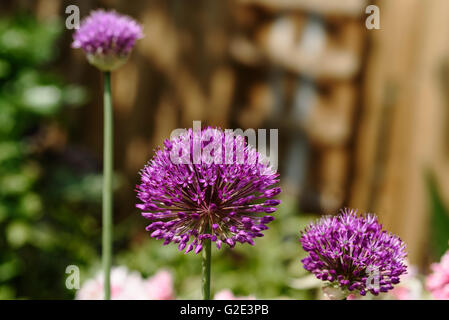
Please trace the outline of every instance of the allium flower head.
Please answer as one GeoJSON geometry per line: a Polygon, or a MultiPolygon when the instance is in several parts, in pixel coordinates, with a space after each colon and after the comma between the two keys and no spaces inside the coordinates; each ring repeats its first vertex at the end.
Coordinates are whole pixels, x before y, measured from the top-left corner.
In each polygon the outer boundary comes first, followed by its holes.
{"type": "Polygon", "coordinates": [[[278,181],[278,175],[262,156],[252,146],[247,145],[243,137],[227,130],[225,134],[221,129],[207,128],[202,130],[186,130],[174,139],[164,141],[165,148],[157,150],[154,157],[141,172],[141,183],[137,187],[138,197],[142,203],[137,205],[145,218],[154,221],[145,229],[151,233],[151,237],[164,240],[164,245],[172,242],[177,243],[180,251],[199,253],[202,249],[204,239],[210,239],[220,249],[224,243],[232,248],[237,242],[254,244],[253,239],[264,235],[262,231],[268,229],[266,225],[274,219],[271,215],[280,201],[272,198],[281,192],[279,187],[273,187],[278,181]]]}
{"type": "Polygon", "coordinates": [[[405,245],[397,236],[383,230],[375,215],[369,214],[358,216],[356,211],[345,209],[337,216],[325,216],[315,223],[310,224],[301,235],[300,241],[303,247],[309,254],[302,262],[305,269],[313,273],[319,279],[329,282],[332,287],[341,289],[345,292],[352,291],[357,291],[364,296],[368,291],[375,295],[393,289],[393,284],[397,284],[401,275],[405,273],[407,268],[404,260],[406,256],[405,245]]]}
{"type": "Polygon", "coordinates": [[[449,300],[449,250],[442,256],[440,263],[433,263],[431,266],[432,273],[426,278],[426,286],[427,290],[431,292],[434,298],[440,300],[449,300]]]}
{"type": "Polygon", "coordinates": [[[126,62],[129,55],[137,40],[143,37],[142,28],[136,21],[127,16],[121,15],[113,11],[105,11],[100,9],[92,12],[89,16],[82,21],[79,29],[74,33],[72,47],[77,48],[82,48],[87,55],[89,62],[104,71],[109,71],[117,68],[126,62]]]}

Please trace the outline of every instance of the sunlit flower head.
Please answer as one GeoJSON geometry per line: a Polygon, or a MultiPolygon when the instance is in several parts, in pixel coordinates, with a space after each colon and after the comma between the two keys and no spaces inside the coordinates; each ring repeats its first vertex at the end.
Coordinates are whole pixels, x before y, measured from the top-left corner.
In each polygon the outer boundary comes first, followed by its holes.
{"type": "Polygon", "coordinates": [[[141,172],[141,182],[137,187],[138,198],[142,202],[136,206],[142,210],[142,215],[153,222],[146,228],[153,238],[164,240],[164,245],[172,242],[177,243],[180,251],[199,253],[203,249],[203,240],[210,239],[220,249],[224,243],[232,248],[237,242],[254,244],[253,238],[263,237],[263,230],[269,229],[266,225],[274,219],[272,215],[280,201],[272,198],[281,192],[280,188],[273,186],[279,182],[278,175],[259,152],[251,146],[246,144],[244,137],[213,128],[208,128],[201,130],[186,130],[175,138],[165,141],[163,149],[159,149],[141,172]]]}
{"type": "Polygon", "coordinates": [[[407,267],[404,260],[406,256],[405,245],[397,236],[382,230],[382,225],[379,224],[376,216],[372,214],[357,215],[356,211],[346,209],[336,216],[326,216],[306,227],[305,231],[301,233],[300,241],[304,249],[309,255],[302,260],[305,269],[313,273],[317,278],[328,282],[329,287],[338,288],[346,292],[355,291],[364,296],[368,291],[375,295],[393,289],[393,285],[399,283],[401,274],[406,273],[407,267]]]}

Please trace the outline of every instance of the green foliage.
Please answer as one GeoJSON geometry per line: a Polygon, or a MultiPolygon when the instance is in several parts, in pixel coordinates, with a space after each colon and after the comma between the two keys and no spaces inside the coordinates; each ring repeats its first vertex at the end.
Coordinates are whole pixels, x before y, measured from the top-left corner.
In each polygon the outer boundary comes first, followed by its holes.
{"type": "Polygon", "coordinates": [[[49,21],[45,23],[41,23],[26,15],[20,15],[10,18],[3,17],[0,21],[0,55],[5,58],[5,63],[12,66],[10,71],[17,70],[17,65],[23,66],[34,67],[51,61],[57,52],[54,45],[62,31],[60,22],[56,20],[49,21]]]}
{"type": "Polygon", "coordinates": [[[55,43],[62,31],[61,25],[56,21],[41,23],[28,16],[0,18],[0,249],[0,298],[58,298],[71,297],[71,293],[64,288],[65,269],[68,264],[87,264],[97,257],[99,226],[92,212],[99,212],[99,204],[93,200],[100,197],[99,176],[94,173],[78,171],[61,163],[45,149],[38,151],[37,138],[49,123],[57,121],[58,114],[66,106],[82,104],[86,98],[85,90],[81,87],[65,84],[56,74],[46,71],[46,64],[55,57],[56,50],[55,43]],[[88,194],[89,198],[82,197],[83,193],[88,194]]]}
{"type": "Polygon", "coordinates": [[[441,257],[445,253],[448,248],[449,236],[449,210],[445,206],[441,197],[438,191],[437,184],[433,175],[429,173],[427,179],[431,203],[432,215],[432,239],[433,245],[435,249],[435,253],[437,257],[441,257]]]}

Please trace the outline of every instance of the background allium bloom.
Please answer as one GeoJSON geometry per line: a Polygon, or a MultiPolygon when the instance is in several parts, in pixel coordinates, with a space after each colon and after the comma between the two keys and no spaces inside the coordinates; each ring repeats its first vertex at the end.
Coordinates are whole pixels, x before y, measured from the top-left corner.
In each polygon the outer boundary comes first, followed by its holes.
{"type": "Polygon", "coordinates": [[[434,298],[440,300],[449,300],[449,249],[441,259],[440,263],[433,263],[431,266],[432,273],[427,277],[426,282],[426,289],[431,292],[434,298]]]}
{"type": "Polygon", "coordinates": [[[300,241],[303,247],[309,254],[306,258],[302,260],[305,269],[313,273],[318,278],[324,281],[329,281],[335,287],[350,291],[358,290],[362,296],[368,291],[375,295],[393,289],[393,284],[399,283],[399,277],[406,272],[407,267],[404,261],[406,256],[405,245],[397,236],[382,230],[382,226],[378,223],[376,215],[368,214],[359,217],[355,210],[344,210],[340,215],[323,217],[318,221],[309,225],[301,235],[300,241]]]}
{"type": "MultiPolygon", "coordinates": [[[[130,272],[125,266],[116,267],[111,270],[111,299],[116,300],[168,300],[173,299],[173,283],[172,278],[169,272],[164,270],[157,272],[154,276],[147,279],[143,279],[139,272],[130,272]]],[[[104,299],[104,280],[103,273],[99,273],[95,278],[87,280],[77,292],[76,297],[77,300],[100,300],[104,299]]]]}
{"type": "Polygon", "coordinates": [[[72,47],[77,48],[82,48],[87,55],[89,62],[104,71],[109,71],[117,68],[125,62],[137,40],[143,37],[141,26],[131,18],[117,13],[113,11],[96,10],[83,20],[79,29],[74,33],[72,47]]]}
{"type": "Polygon", "coordinates": [[[137,186],[138,197],[142,203],[137,205],[144,217],[153,221],[146,229],[151,233],[151,237],[164,240],[164,245],[172,242],[177,243],[180,251],[199,253],[203,247],[203,240],[210,239],[220,249],[223,244],[233,248],[236,242],[254,244],[253,239],[264,235],[262,231],[268,229],[266,225],[274,219],[270,214],[274,212],[280,201],[271,198],[280,193],[280,188],[272,186],[278,182],[278,175],[261,155],[251,146],[247,146],[244,138],[233,134],[232,131],[225,133],[219,129],[207,128],[200,131],[188,130],[174,139],[165,141],[165,148],[157,150],[154,157],[141,172],[141,184],[137,186]]]}

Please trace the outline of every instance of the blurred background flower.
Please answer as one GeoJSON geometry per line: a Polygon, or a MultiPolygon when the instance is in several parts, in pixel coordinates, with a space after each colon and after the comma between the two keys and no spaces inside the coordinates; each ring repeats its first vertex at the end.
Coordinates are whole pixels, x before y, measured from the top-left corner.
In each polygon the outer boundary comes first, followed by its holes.
{"type": "Polygon", "coordinates": [[[142,29],[140,25],[130,17],[119,14],[114,11],[106,11],[101,9],[93,11],[82,21],[79,29],[74,33],[72,47],[77,48],[82,48],[86,54],[88,61],[103,71],[112,71],[125,63],[129,55],[137,40],[143,37],[142,29]]]}
{"type": "MultiPolygon", "coordinates": [[[[153,276],[147,279],[143,279],[139,272],[128,270],[125,266],[113,267],[111,271],[111,300],[169,300],[174,299],[173,284],[171,274],[165,270],[160,270],[153,276]]],[[[77,300],[100,300],[104,299],[104,277],[102,272],[99,272],[95,278],[87,280],[77,292],[76,297],[77,300]]]]}
{"type": "Polygon", "coordinates": [[[431,274],[427,276],[426,283],[426,287],[431,293],[434,298],[440,300],[449,300],[449,250],[442,256],[440,263],[433,263],[431,266],[431,274]]]}

